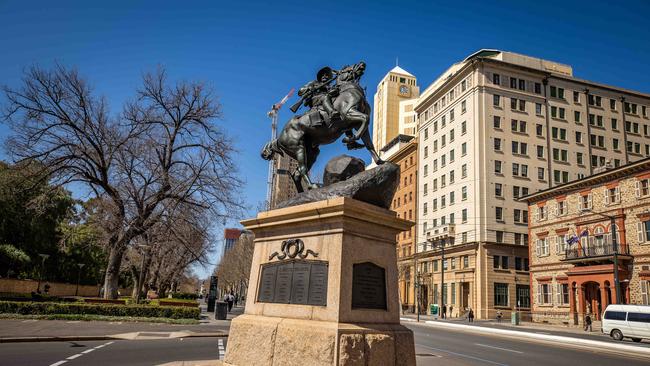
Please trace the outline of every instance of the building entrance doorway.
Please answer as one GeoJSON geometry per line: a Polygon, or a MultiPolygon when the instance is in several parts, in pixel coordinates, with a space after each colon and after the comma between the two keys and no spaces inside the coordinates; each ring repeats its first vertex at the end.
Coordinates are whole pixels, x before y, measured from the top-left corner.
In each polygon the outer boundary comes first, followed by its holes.
{"type": "Polygon", "coordinates": [[[429,290],[428,289],[428,285],[420,285],[420,291],[419,304],[420,314],[427,314],[427,307],[429,290]]]}
{"type": "Polygon", "coordinates": [[[460,307],[461,311],[458,313],[463,313],[469,309],[470,305],[469,300],[470,288],[470,284],[466,282],[462,282],[464,283],[461,283],[461,290],[460,307]]]}
{"type": "Polygon", "coordinates": [[[593,320],[601,320],[600,315],[602,312],[602,302],[600,288],[599,284],[596,282],[588,282],[584,284],[585,312],[587,314],[591,314],[593,320]]]}

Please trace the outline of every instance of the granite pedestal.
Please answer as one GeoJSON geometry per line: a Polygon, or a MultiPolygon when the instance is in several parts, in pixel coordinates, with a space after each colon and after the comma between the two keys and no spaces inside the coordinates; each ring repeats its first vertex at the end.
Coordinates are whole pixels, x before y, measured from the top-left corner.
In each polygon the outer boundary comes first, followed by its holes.
{"type": "Polygon", "coordinates": [[[397,218],[395,212],[349,198],[336,198],[259,213],[257,218],[243,221],[244,227],[255,233],[255,246],[246,304],[245,313],[232,321],[224,363],[240,366],[303,365],[415,365],[415,351],[412,331],[400,325],[397,280],[396,251],[396,235],[412,226],[412,222],[397,218]]]}

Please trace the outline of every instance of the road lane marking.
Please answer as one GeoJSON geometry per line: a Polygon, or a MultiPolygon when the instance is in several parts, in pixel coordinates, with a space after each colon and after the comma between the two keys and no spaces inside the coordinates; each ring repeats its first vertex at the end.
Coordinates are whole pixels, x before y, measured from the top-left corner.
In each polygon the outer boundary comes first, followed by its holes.
{"type": "Polygon", "coordinates": [[[468,355],[455,352],[447,350],[431,347],[419,344],[415,345],[418,346],[430,349],[435,351],[442,352],[470,359],[495,365],[502,366],[509,366],[509,365],[481,358],[468,355]]]}
{"type": "Polygon", "coordinates": [[[220,360],[223,359],[224,359],[225,353],[225,349],[223,339],[219,338],[221,339],[218,339],[219,358],[220,360]]]}
{"type": "Polygon", "coordinates": [[[494,346],[479,343],[475,343],[475,345],[476,345],[489,348],[501,350],[515,353],[522,354],[523,354],[523,352],[506,348],[505,348],[494,346]]]}
{"type": "Polygon", "coordinates": [[[86,350],[80,353],[84,354],[89,353],[95,350],[96,349],[93,348],[86,350]]]}
{"type": "Polygon", "coordinates": [[[27,320],[23,320],[22,323],[29,323],[36,322],[39,320],[35,319],[29,319],[27,320]]]}
{"type": "Polygon", "coordinates": [[[63,361],[59,361],[50,365],[51,366],[58,366],[63,364],[67,362],[67,360],[61,360],[63,361]]]}
{"type": "Polygon", "coordinates": [[[67,360],[73,360],[83,355],[80,353],[78,354],[76,354],[67,358],[67,360]]]}
{"type": "Polygon", "coordinates": [[[73,355],[69,357],[68,357],[64,360],[59,361],[50,365],[51,366],[57,366],[61,365],[65,363],[69,360],[73,360],[80,357],[85,354],[89,353],[95,350],[109,345],[115,342],[113,341],[100,345],[86,350],[81,352],[81,353],[73,355]]]}

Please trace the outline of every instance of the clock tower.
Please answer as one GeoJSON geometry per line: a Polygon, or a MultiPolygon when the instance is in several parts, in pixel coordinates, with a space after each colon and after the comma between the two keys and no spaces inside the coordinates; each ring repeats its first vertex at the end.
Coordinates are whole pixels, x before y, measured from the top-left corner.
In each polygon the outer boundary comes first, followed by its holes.
{"type": "Polygon", "coordinates": [[[374,96],[373,121],[373,142],[378,151],[399,134],[414,135],[417,131],[416,126],[415,113],[413,110],[413,103],[408,101],[414,101],[419,95],[419,88],[416,77],[400,67],[396,66],[387,73],[377,86],[377,90],[374,96]]]}

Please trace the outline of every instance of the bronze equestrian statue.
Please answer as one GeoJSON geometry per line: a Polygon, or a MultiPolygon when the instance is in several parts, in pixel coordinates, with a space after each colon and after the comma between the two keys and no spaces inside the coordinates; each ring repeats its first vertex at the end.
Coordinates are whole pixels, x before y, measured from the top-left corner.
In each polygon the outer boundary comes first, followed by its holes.
{"type": "Polygon", "coordinates": [[[319,188],[317,184],[312,183],[308,174],[320,151],[319,146],[333,143],[344,134],[343,142],[350,149],[367,148],[375,164],[383,164],[375,149],[370,136],[369,127],[371,109],[366,99],[364,89],[359,85],[359,81],[365,70],[366,63],[360,62],[353,65],[346,66],[339,71],[326,67],[319,71],[316,79],[302,87],[297,94],[302,98],[291,108],[294,113],[303,105],[310,108],[304,114],[295,116],[287,122],[278,138],[267,143],[262,150],[261,155],[265,160],[272,160],[275,154],[287,155],[298,162],[298,168],[291,175],[299,193],[309,189],[319,188]],[[360,139],[364,144],[357,143],[360,139]]]}

